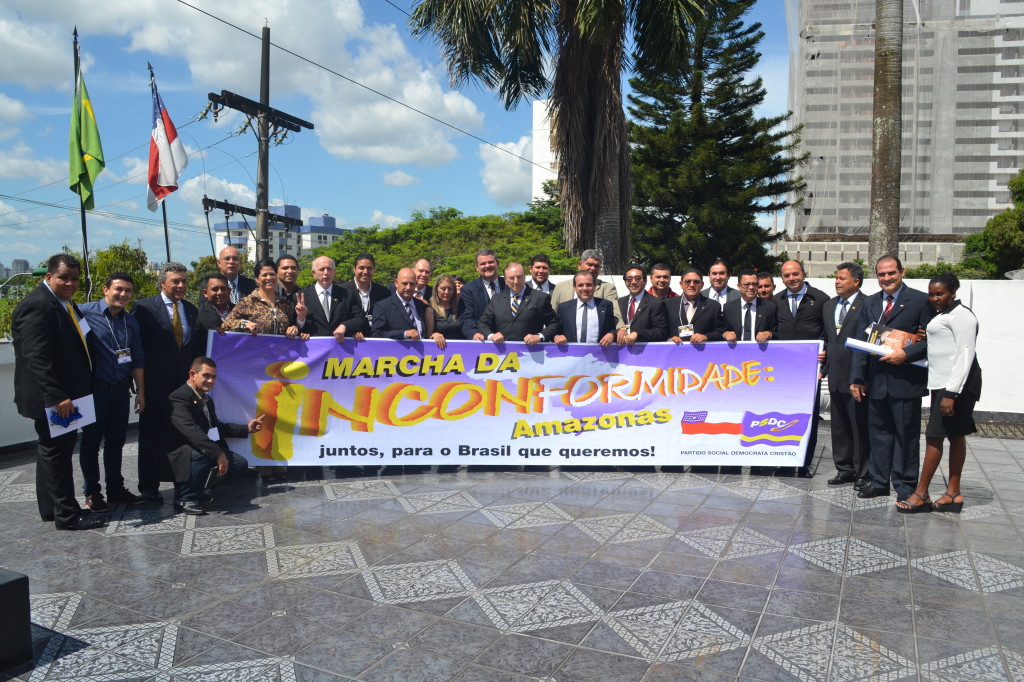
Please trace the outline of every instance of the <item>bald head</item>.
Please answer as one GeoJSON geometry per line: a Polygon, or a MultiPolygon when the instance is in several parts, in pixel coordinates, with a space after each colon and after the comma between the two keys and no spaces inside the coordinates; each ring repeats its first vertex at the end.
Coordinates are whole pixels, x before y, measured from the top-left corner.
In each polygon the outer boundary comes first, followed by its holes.
{"type": "Polygon", "coordinates": [[[504,269],[504,276],[506,284],[517,296],[522,292],[525,286],[525,272],[524,268],[520,263],[514,262],[509,262],[504,269]]]}
{"type": "Polygon", "coordinates": [[[233,246],[226,246],[220,252],[217,261],[218,268],[230,281],[234,281],[237,277],[241,266],[241,258],[239,250],[233,246]]]}
{"type": "Polygon", "coordinates": [[[416,276],[413,268],[402,268],[397,274],[394,283],[396,292],[403,300],[408,301],[412,299],[416,289],[416,276]]]}
{"type": "Polygon", "coordinates": [[[797,293],[803,288],[806,275],[803,265],[799,261],[791,260],[786,262],[782,265],[780,273],[784,284],[788,291],[792,293],[797,293]]]}
{"type": "Polygon", "coordinates": [[[311,265],[311,270],[314,277],[323,289],[329,289],[332,285],[334,281],[336,273],[336,266],[333,260],[329,257],[325,256],[315,258],[311,265]]]}

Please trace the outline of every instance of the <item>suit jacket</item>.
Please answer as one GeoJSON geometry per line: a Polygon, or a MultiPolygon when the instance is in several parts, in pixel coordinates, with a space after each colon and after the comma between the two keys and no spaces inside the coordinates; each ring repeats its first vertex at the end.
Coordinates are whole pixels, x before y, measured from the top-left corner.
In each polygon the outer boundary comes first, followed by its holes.
{"type": "MultiPolygon", "coordinates": [[[[572,277],[557,284],[551,294],[551,305],[556,310],[564,301],[575,300],[575,292],[572,277]]],[[[614,303],[619,297],[615,285],[611,282],[598,278],[595,283],[594,297],[604,299],[614,303]]],[[[620,312],[617,306],[613,305],[616,322],[616,330],[625,326],[624,316],[620,312]]]]}
{"type": "Polygon", "coordinates": [[[358,294],[353,295],[346,289],[336,284],[332,285],[330,297],[331,301],[329,320],[324,311],[322,301],[318,295],[315,284],[302,289],[307,310],[307,317],[302,331],[313,336],[333,336],[334,330],[341,324],[346,325],[346,337],[359,332],[369,334],[370,326],[363,313],[358,294]]]}
{"type": "MultiPolygon", "coordinates": [[[[771,331],[773,339],[777,337],[778,329],[777,307],[774,302],[758,299],[755,315],[753,338],[758,333],[765,331],[771,331]]],[[[743,300],[739,298],[726,303],[723,309],[724,331],[733,331],[741,341],[742,333],[743,300]]]]}
{"type": "MultiPolygon", "coordinates": [[[[189,329],[189,336],[181,348],[177,347],[171,324],[161,294],[139,300],[135,304],[133,313],[141,328],[144,352],[147,359],[145,390],[147,412],[159,405],[166,405],[170,393],[187,380],[189,368],[194,357],[196,345],[204,331],[198,324],[198,308],[188,301],[182,301],[182,307],[189,329]]],[[[206,340],[202,338],[201,344],[205,355],[206,340]]]]}
{"type": "Polygon", "coordinates": [[[819,340],[825,338],[825,318],[823,314],[825,305],[829,300],[829,296],[824,292],[808,285],[806,293],[801,298],[795,319],[790,309],[789,290],[785,289],[773,297],[777,307],[779,331],[778,338],[782,340],[819,340]]]}
{"type": "MultiPolygon", "coordinates": [[[[388,299],[392,294],[386,287],[375,282],[371,282],[369,294],[369,306],[364,315],[368,318],[372,318],[374,306],[381,301],[388,299]]],[[[353,279],[351,278],[340,286],[351,294],[355,303],[361,311],[362,307],[360,293],[353,279]]]]}
{"type": "MultiPolygon", "coordinates": [[[[387,299],[379,302],[374,308],[371,335],[376,338],[389,338],[399,340],[406,339],[405,332],[410,329],[415,329],[415,324],[406,311],[404,303],[397,294],[393,294],[387,299]]],[[[420,300],[413,298],[412,301],[416,311],[423,323],[423,332],[420,339],[428,338],[433,331],[432,309],[428,318],[428,307],[420,300]]]]}
{"type": "MultiPolygon", "coordinates": [[[[478,331],[478,321],[489,303],[490,297],[485,287],[485,282],[481,277],[465,284],[462,289],[459,301],[459,319],[466,339],[471,339],[478,331]]],[[[499,275],[495,281],[497,292],[495,296],[508,290],[503,278],[499,275]]]]}
{"type": "MultiPolygon", "coordinates": [[[[42,419],[44,410],[65,400],[79,398],[92,392],[91,368],[86,348],[66,309],[43,282],[39,284],[14,309],[12,317],[12,333],[15,356],[15,375],[14,400],[21,415],[35,420],[42,419]]],[[[77,315],[79,310],[72,303],[77,315]]]]}
{"type": "Polygon", "coordinates": [[[543,334],[545,341],[550,341],[561,331],[557,316],[551,306],[549,296],[536,290],[524,288],[518,314],[513,315],[511,308],[511,294],[507,289],[492,298],[480,317],[477,330],[485,336],[501,331],[506,341],[523,341],[527,334],[543,334]]]}
{"type": "Polygon", "coordinates": [[[214,402],[209,395],[206,404],[210,419],[204,415],[200,399],[190,385],[186,383],[172,392],[169,397],[171,409],[171,421],[175,438],[168,455],[176,482],[188,480],[191,469],[191,450],[197,450],[210,459],[215,459],[219,454],[229,451],[225,438],[246,438],[248,434],[248,425],[222,422],[217,418],[214,402]],[[218,428],[220,439],[214,441],[209,438],[208,433],[213,426],[218,428]]]}
{"type": "MultiPolygon", "coordinates": [[[[197,332],[193,334],[193,356],[198,357],[206,355],[208,334],[209,331],[218,329],[221,325],[222,321],[218,312],[214,306],[204,299],[201,299],[197,308],[197,332]]],[[[233,306],[229,302],[228,306],[229,312],[233,306]]]]}
{"type": "MultiPolygon", "coordinates": [[[[637,340],[641,342],[663,342],[673,335],[669,333],[668,317],[664,303],[661,299],[645,293],[636,309],[633,321],[630,325],[630,331],[637,333],[637,340]]],[[[628,320],[628,311],[631,294],[618,299],[618,306],[619,316],[624,322],[628,320]]]]}
{"type": "Polygon", "coordinates": [[[692,324],[694,328],[694,333],[701,334],[707,337],[708,341],[721,341],[725,326],[725,322],[722,313],[721,306],[716,302],[700,294],[696,302],[697,308],[690,323],[685,322],[685,311],[682,307],[686,296],[679,296],[663,302],[667,310],[668,324],[668,333],[670,338],[676,336],[681,325],[692,324]]]}
{"type": "Polygon", "coordinates": [[[257,285],[255,280],[240,274],[238,275],[238,295],[239,299],[250,294],[256,289],[257,285]]]}
{"type": "MultiPolygon", "coordinates": [[[[856,352],[851,354],[850,384],[867,385],[869,399],[882,399],[889,397],[904,399],[921,397],[927,394],[927,370],[909,363],[927,358],[927,340],[922,340],[906,347],[907,362],[901,365],[882,363],[877,356],[856,352]]],[[[888,319],[881,324],[915,334],[919,326],[924,328],[934,315],[934,310],[928,303],[927,295],[904,284],[888,319]]],[[[884,291],[867,297],[861,310],[860,324],[856,325],[852,336],[859,340],[867,340],[866,328],[869,324],[881,320],[884,309],[883,297],[884,291]]]]}
{"type": "MultiPolygon", "coordinates": [[[[558,307],[557,313],[561,328],[561,332],[566,338],[568,342],[574,343],[579,341],[579,332],[576,321],[576,314],[578,307],[578,300],[563,301],[558,307]]],[[[588,343],[596,343],[608,333],[614,333],[616,329],[616,323],[612,302],[595,297],[596,312],[598,316],[598,337],[594,339],[588,339],[588,343]]]]}
{"type": "MultiPolygon", "coordinates": [[[[741,295],[738,289],[731,287],[730,288],[727,283],[726,303],[741,299],[741,295]]],[[[711,298],[712,287],[710,286],[701,291],[701,295],[716,303],[719,302],[711,298]]]]}
{"type": "Polygon", "coordinates": [[[825,321],[826,359],[821,373],[828,378],[829,393],[837,393],[850,394],[850,370],[851,356],[856,353],[845,347],[845,343],[856,331],[861,319],[861,313],[866,297],[863,293],[858,292],[850,298],[850,304],[842,325],[837,329],[834,323],[837,306],[841,298],[837,296],[825,303],[823,316],[825,321]]]}

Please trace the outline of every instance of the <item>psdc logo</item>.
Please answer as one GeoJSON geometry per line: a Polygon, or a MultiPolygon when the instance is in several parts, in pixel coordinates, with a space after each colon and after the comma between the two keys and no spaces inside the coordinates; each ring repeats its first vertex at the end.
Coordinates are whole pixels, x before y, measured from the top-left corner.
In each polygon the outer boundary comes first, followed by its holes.
{"type": "Polygon", "coordinates": [[[772,417],[751,421],[748,427],[761,429],[769,426],[769,431],[774,432],[778,432],[783,431],[797,424],[801,420],[797,419],[786,421],[772,417]]]}

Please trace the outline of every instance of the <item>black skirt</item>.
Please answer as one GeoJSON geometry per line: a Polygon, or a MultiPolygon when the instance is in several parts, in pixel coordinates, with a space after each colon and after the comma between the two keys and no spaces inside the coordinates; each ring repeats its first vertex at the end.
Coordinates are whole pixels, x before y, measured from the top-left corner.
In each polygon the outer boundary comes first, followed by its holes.
{"type": "Polygon", "coordinates": [[[973,415],[976,400],[972,395],[962,394],[954,400],[954,414],[950,416],[942,416],[940,407],[944,391],[943,389],[936,389],[931,391],[931,399],[930,414],[925,433],[926,437],[935,438],[949,438],[969,435],[976,432],[976,427],[973,415]]]}

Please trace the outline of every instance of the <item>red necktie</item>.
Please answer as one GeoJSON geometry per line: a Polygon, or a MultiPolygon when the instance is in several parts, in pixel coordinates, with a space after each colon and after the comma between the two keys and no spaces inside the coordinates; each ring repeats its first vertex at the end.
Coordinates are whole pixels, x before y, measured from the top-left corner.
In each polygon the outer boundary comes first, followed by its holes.
{"type": "Polygon", "coordinates": [[[635,316],[636,308],[636,299],[633,297],[630,298],[630,303],[628,311],[628,322],[632,322],[635,316]]]}
{"type": "Polygon", "coordinates": [[[891,311],[893,306],[893,300],[894,300],[892,295],[888,295],[886,298],[887,301],[886,306],[883,312],[883,319],[888,320],[891,311]]]}

